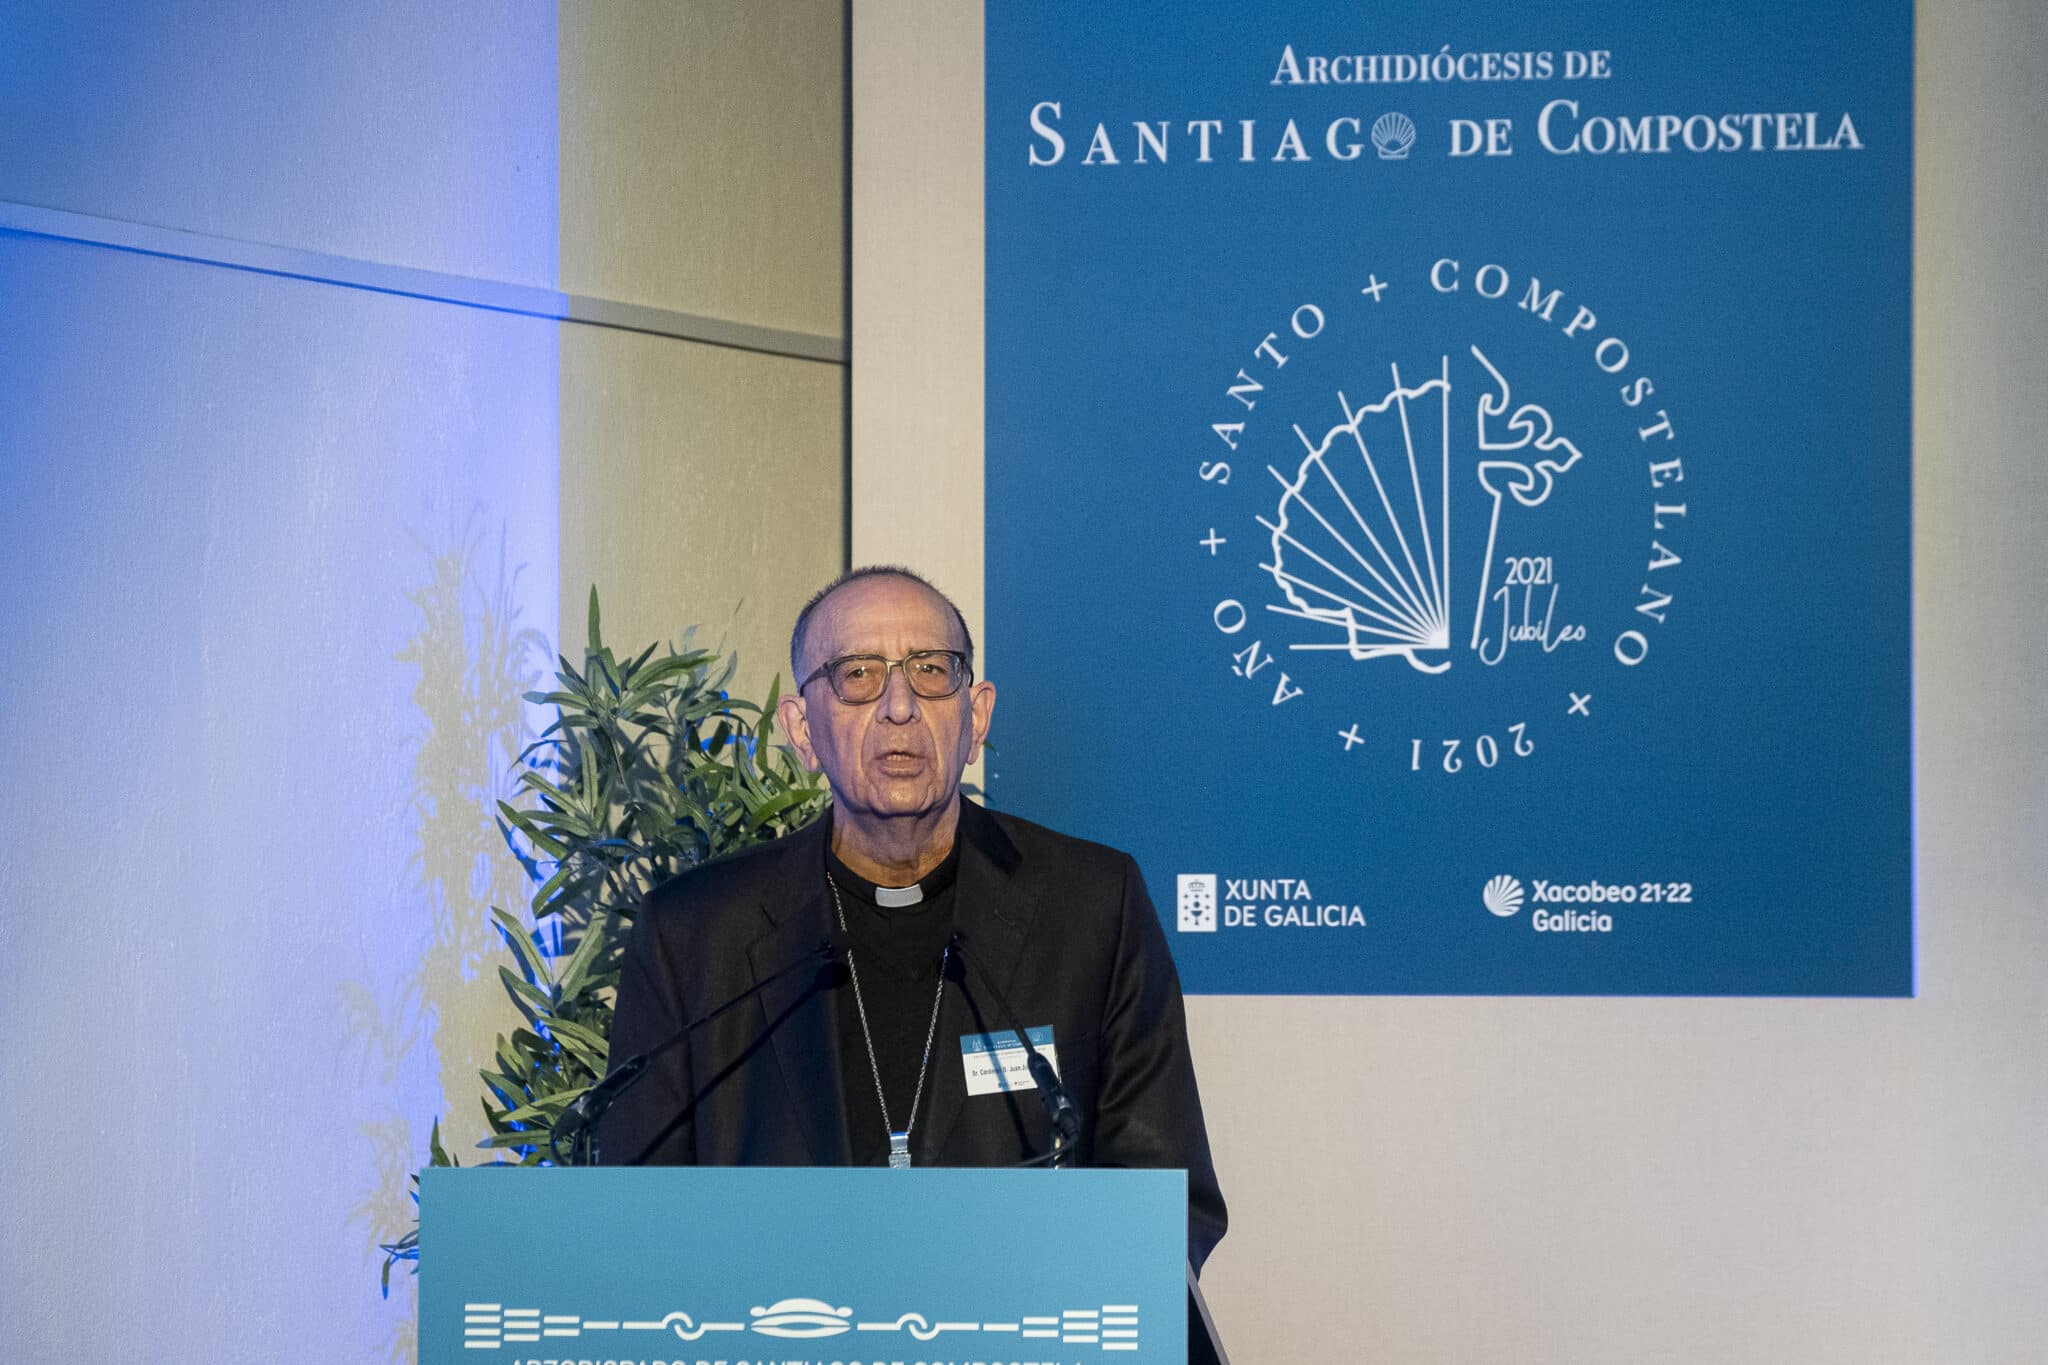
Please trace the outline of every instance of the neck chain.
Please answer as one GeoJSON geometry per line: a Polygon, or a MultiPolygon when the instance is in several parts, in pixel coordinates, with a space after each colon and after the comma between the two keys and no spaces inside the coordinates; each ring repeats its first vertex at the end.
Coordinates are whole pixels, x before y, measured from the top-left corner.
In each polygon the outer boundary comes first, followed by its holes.
{"type": "MultiPolygon", "coordinates": [[[[889,1139],[888,1165],[892,1168],[907,1168],[912,1165],[909,1142],[928,1073],[952,945],[949,941],[942,953],[938,984],[934,996],[928,1032],[914,1096],[903,1129],[897,1130],[891,1120],[861,990],[857,965],[851,946],[847,951],[847,962],[858,1015],[881,1113],[889,1139]]],[[[842,935],[849,931],[837,882],[828,870],[827,880],[832,892],[838,924],[842,935]]]]}

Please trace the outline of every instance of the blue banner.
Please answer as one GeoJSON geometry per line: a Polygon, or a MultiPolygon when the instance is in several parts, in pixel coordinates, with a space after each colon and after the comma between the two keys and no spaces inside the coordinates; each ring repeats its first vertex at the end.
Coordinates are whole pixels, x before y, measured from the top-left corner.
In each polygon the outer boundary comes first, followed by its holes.
{"type": "Polygon", "coordinates": [[[1561,13],[1504,4],[1189,6],[989,6],[987,38],[987,616],[999,706],[987,787],[995,805],[1132,849],[1146,871],[1189,990],[1201,992],[1909,995],[1914,985],[1910,653],[1911,8],[1895,2],[1852,6],[1578,4],[1561,13]]]}

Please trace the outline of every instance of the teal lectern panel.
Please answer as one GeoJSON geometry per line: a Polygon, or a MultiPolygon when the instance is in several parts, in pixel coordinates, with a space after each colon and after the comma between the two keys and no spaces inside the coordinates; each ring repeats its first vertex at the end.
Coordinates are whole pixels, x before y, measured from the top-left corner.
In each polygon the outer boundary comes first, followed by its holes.
{"type": "Polygon", "coordinates": [[[1183,1171],[481,1168],[422,1172],[419,1360],[425,1365],[571,1365],[867,1365],[1182,1362],[1186,1361],[1186,1185],[1183,1171]]]}

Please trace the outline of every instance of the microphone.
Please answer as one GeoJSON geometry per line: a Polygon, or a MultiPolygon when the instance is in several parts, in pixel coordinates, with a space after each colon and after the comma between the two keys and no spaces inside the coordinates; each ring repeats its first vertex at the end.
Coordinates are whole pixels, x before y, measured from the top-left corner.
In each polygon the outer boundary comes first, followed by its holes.
{"type": "Polygon", "coordinates": [[[1042,1161],[1053,1168],[1071,1167],[1081,1131],[1081,1118],[1077,1107],[1049,1061],[1036,1049],[1019,1017],[994,982],[964,950],[964,934],[956,929],[949,940],[953,956],[994,999],[1003,1021],[1018,1036],[1026,1055],[1026,1064],[1044,1104],[1054,1139],[1053,1151],[1042,1161]]]}
{"type": "Polygon", "coordinates": [[[836,932],[826,934],[819,944],[712,1009],[691,1020],[655,1047],[611,1066],[606,1074],[566,1107],[551,1130],[548,1146],[557,1165],[596,1165],[594,1128],[616,1101],[644,1076],[653,1061],[690,1038],[695,1031],[749,1000],[772,985],[808,966],[817,968],[820,983],[843,959],[848,944],[844,935],[836,932]],[[564,1157],[563,1143],[571,1143],[571,1155],[564,1157]]]}

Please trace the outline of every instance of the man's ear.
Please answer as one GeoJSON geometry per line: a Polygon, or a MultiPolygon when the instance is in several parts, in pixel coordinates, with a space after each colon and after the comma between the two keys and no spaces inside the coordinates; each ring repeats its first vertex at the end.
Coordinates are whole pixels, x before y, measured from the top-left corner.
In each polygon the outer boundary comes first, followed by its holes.
{"type": "Polygon", "coordinates": [[[805,702],[799,694],[791,693],[782,695],[777,704],[778,721],[787,738],[807,767],[815,771],[821,768],[809,738],[805,702]]]}
{"type": "Polygon", "coordinates": [[[991,723],[996,697],[996,689],[992,683],[983,681],[974,685],[970,691],[972,738],[968,761],[972,762],[979,758],[991,723]]]}

